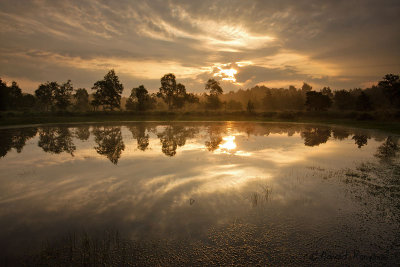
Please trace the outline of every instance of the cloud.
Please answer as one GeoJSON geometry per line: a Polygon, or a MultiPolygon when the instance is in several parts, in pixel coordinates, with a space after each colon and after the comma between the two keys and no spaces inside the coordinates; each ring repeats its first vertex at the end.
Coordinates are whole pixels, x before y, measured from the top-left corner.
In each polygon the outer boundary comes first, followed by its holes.
{"type": "Polygon", "coordinates": [[[202,92],[206,79],[213,77],[220,79],[225,88],[231,90],[250,87],[260,83],[297,83],[301,80],[334,88],[361,86],[378,80],[386,73],[400,72],[400,37],[397,33],[400,23],[400,2],[393,0],[368,0],[361,3],[355,0],[325,1],[308,0],[300,1],[255,1],[223,0],[185,1],[181,0],[157,1],[115,1],[89,0],[51,1],[47,0],[19,1],[3,0],[0,4],[0,39],[0,76],[24,82],[24,91],[33,91],[32,84],[51,80],[72,80],[76,86],[89,88],[111,68],[115,68],[126,88],[144,84],[152,91],[157,90],[161,76],[172,71],[181,81],[187,82],[189,91],[202,92]]]}

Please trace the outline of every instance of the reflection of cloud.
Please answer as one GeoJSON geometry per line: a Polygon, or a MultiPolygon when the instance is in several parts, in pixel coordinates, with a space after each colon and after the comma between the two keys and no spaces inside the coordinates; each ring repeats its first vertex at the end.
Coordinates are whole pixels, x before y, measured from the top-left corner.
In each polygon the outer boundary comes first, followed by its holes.
{"type": "MultiPolygon", "coordinates": [[[[76,227],[112,227],[132,235],[146,235],[162,233],[181,234],[186,230],[200,232],[214,225],[221,224],[221,220],[229,220],[245,215],[249,210],[248,196],[267,185],[273,191],[273,202],[267,204],[285,215],[304,206],[302,202],[306,197],[308,202],[323,208],[330,207],[337,197],[330,184],[321,184],[328,187],[334,200],[319,197],[321,185],[312,172],[304,167],[313,166],[335,166],[339,168],[353,166],[355,160],[370,159],[379,142],[371,139],[363,150],[356,149],[352,139],[336,140],[330,139],[322,146],[306,147],[299,133],[306,127],[300,124],[238,123],[192,123],[184,122],[167,124],[160,127],[153,123],[131,124],[120,129],[125,149],[117,165],[113,165],[107,158],[97,154],[93,148],[95,137],[93,133],[86,142],[73,138],[76,149],[74,157],[66,153],[56,154],[44,153],[37,145],[38,137],[31,138],[20,154],[12,151],[0,160],[0,215],[3,228],[14,237],[2,240],[17,242],[26,237],[45,238],[48,233],[53,234],[76,227]],[[158,134],[169,128],[176,128],[176,134],[195,128],[196,134],[192,134],[174,157],[164,157],[158,134]],[[137,149],[137,141],[130,130],[132,126],[143,126],[149,134],[149,149],[144,151],[137,149]],[[225,150],[233,153],[214,153],[203,148],[210,135],[217,133],[223,137],[219,150],[225,150]],[[195,199],[194,205],[189,205],[189,199],[195,199]],[[29,225],[29,231],[20,231],[29,225]],[[289,130],[295,133],[288,137],[289,130]],[[306,184],[301,182],[308,179],[306,184]]],[[[331,213],[337,215],[337,209],[331,213]]],[[[318,219],[321,213],[316,212],[318,219]]]]}

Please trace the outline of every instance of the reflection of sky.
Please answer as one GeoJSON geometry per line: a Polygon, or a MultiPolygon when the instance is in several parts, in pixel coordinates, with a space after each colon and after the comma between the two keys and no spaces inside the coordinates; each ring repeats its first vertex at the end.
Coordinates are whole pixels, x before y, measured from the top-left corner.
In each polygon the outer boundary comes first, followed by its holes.
{"type": "Polygon", "coordinates": [[[307,167],[319,167],[328,169],[354,167],[356,162],[373,159],[373,154],[380,143],[370,138],[367,146],[358,150],[351,138],[340,141],[331,139],[326,143],[313,147],[306,147],[299,133],[288,138],[287,133],[252,136],[233,126],[226,135],[222,130],[222,142],[216,150],[210,153],[203,144],[208,140],[207,127],[201,126],[196,137],[187,139],[184,146],[178,146],[176,156],[168,157],[162,153],[160,141],[155,133],[149,133],[149,149],[145,151],[137,150],[137,142],[125,126],[121,128],[125,148],[117,165],[112,164],[106,157],[96,153],[93,134],[88,141],[73,140],[77,148],[73,157],[68,153],[55,154],[45,153],[37,145],[38,137],[29,140],[20,155],[13,150],[0,160],[0,217],[0,240],[7,240],[10,235],[18,235],[22,228],[28,227],[28,236],[46,233],[50,235],[70,228],[86,226],[115,226],[133,235],[152,233],[170,233],[192,231],[195,224],[198,231],[247,213],[251,207],[251,192],[259,192],[264,185],[273,188],[273,201],[270,208],[289,215],[295,208],[297,213],[306,212],[310,217],[317,216],[317,211],[325,210],[326,216],[330,216],[329,211],[335,210],[342,202],[331,202],[338,198],[339,186],[326,184],[312,176],[307,167]],[[189,199],[195,199],[195,204],[189,206],[189,199]]]}

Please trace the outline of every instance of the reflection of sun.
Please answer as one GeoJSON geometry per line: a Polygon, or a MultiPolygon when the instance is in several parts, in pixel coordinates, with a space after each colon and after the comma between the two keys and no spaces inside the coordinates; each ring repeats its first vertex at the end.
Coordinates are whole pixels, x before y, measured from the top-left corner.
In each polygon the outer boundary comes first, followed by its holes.
{"type": "Polygon", "coordinates": [[[220,149],[231,150],[235,149],[237,146],[235,142],[235,136],[225,136],[227,137],[223,137],[224,143],[220,144],[219,147],[220,149]]]}

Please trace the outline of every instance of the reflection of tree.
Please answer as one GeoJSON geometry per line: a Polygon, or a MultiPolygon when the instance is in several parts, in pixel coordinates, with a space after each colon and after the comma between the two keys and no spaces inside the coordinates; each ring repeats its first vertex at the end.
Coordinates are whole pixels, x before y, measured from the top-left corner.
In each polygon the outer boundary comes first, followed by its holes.
{"type": "Polygon", "coordinates": [[[157,135],[162,145],[162,151],[165,155],[173,157],[176,153],[176,150],[178,146],[184,146],[187,138],[193,138],[196,133],[198,132],[198,128],[190,128],[179,126],[167,126],[163,132],[158,134],[157,135]]]}
{"type": "Polygon", "coordinates": [[[150,135],[146,134],[146,127],[144,123],[140,123],[136,126],[132,126],[127,128],[131,131],[133,138],[136,138],[137,142],[137,148],[143,151],[144,151],[148,148],[149,144],[149,136],[150,135]]]}
{"type": "Polygon", "coordinates": [[[367,144],[369,137],[365,135],[355,135],[351,138],[354,140],[355,140],[355,144],[360,148],[365,145],[367,145],[367,144]]]}
{"type": "Polygon", "coordinates": [[[389,136],[382,145],[378,147],[377,152],[375,155],[375,156],[384,161],[389,161],[389,162],[394,158],[396,157],[397,153],[400,149],[399,145],[398,144],[398,140],[391,136],[389,136]]]}
{"type": "Polygon", "coordinates": [[[47,127],[39,130],[39,139],[38,146],[44,150],[42,151],[58,154],[62,152],[67,152],[73,156],[73,152],[77,149],[73,143],[72,139],[72,135],[70,131],[67,127],[47,127]]]}
{"type": "Polygon", "coordinates": [[[206,140],[205,145],[208,150],[209,151],[213,151],[217,149],[221,143],[222,141],[221,133],[222,131],[222,127],[216,126],[212,126],[208,128],[209,137],[209,141],[207,141],[206,140]]]}
{"type": "Polygon", "coordinates": [[[346,130],[342,129],[338,128],[340,129],[333,129],[332,132],[334,139],[341,140],[343,140],[349,137],[350,133],[346,130]]]}
{"type": "Polygon", "coordinates": [[[25,145],[26,141],[31,138],[35,136],[37,132],[37,128],[24,128],[20,129],[9,129],[1,130],[0,133],[0,157],[4,157],[12,148],[16,149],[17,152],[20,153],[25,145]]]}
{"type": "Polygon", "coordinates": [[[307,146],[317,146],[322,143],[326,143],[330,136],[331,136],[331,132],[330,129],[312,128],[311,128],[304,130],[301,134],[302,138],[304,138],[304,144],[307,146]]]}
{"type": "Polygon", "coordinates": [[[74,136],[81,140],[81,141],[85,141],[89,139],[90,135],[89,126],[80,126],[77,128],[76,129],[74,133],[74,136]]]}
{"type": "Polygon", "coordinates": [[[103,127],[96,127],[93,131],[95,138],[95,143],[99,146],[94,147],[98,154],[102,155],[106,155],[106,156],[113,164],[117,164],[122,152],[125,148],[123,141],[120,127],[105,126],[103,127]]]}

